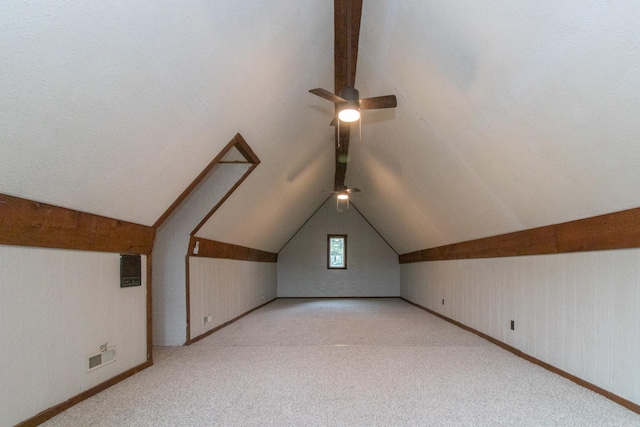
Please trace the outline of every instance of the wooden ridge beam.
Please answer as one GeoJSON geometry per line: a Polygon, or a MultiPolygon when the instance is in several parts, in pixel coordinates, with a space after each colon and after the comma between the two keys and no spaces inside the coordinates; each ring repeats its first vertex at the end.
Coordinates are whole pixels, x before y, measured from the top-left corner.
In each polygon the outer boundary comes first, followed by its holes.
{"type": "Polygon", "coordinates": [[[347,123],[341,123],[339,127],[339,134],[336,126],[335,168],[334,191],[340,191],[346,187],[345,181],[346,177],[346,172],[348,160],[348,154],[350,138],[350,131],[351,125],[347,123]]]}
{"type": "Polygon", "coordinates": [[[338,93],[350,83],[353,88],[355,84],[359,35],[362,9],[362,0],[334,0],[334,35],[335,93],[338,93]],[[351,44],[351,58],[350,70],[351,74],[350,79],[348,73],[349,65],[348,61],[349,57],[348,50],[350,42],[351,44]],[[349,6],[351,6],[351,38],[349,41],[349,23],[348,19],[349,11],[349,6]]]}
{"type": "MultiPolygon", "coordinates": [[[[348,86],[355,87],[358,46],[362,7],[362,0],[334,0],[334,69],[335,75],[334,82],[336,95],[344,88],[348,86]]],[[[351,124],[341,123],[336,127],[335,136],[335,171],[334,190],[338,191],[345,188],[345,182],[351,124]]],[[[336,107],[335,118],[338,112],[336,107]]]]}

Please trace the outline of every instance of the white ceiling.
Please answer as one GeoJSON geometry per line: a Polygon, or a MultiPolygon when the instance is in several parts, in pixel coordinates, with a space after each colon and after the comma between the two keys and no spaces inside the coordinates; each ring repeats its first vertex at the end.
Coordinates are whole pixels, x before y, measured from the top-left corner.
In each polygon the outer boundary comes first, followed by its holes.
{"type": "MultiPolygon", "coordinates": [[[[152,224],[238,131],[262,162],[198,234],[204,237],[276,252],[323,202],[334,183],[332,104],[306,92],[315,86],[333,90],[333,1],[264,0],[159,2],[150,0],[99,2],[73,1],[30,4],[16,0],[4,0],[0,10],[0,192],[147,225],[152,224]]],[[[361,145],[356,131],[352,136],[346,184],[362,188],[353,203],[399,253],[607,213],[640,206],[640,30],[640,3],[633,1],[422,1],[364,0],[356,85],[363,97],[397,94],[397,109],[364,112],[361,145]]]]}

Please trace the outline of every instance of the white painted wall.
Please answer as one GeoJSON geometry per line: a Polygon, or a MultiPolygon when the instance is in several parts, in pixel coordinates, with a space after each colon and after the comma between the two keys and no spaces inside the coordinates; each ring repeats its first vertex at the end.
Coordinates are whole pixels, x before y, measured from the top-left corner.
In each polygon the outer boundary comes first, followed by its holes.
{"type": "MultiPolygon", "coordinates": [[[[146,361],[146,286],[120,288],[120,254],[7,246],[0,245],[0,365],[0,427],[12,426],[146,361]],[[86,357],[99,351],[100,345],[105,343],[117,348],[117,361],[89,373],[86,372],[86,357]]],[[[142,281],[146,284],[146,257],[142,256],[142,281]]]]}
{"type": "Polygon", "coordinates": [[[640,249],[623,250],[502,258],[426,262],[401,265],[401,296],[506,343],[528,354],[635,403],[640,403],[640,249]],[[510,331],[510,322],[515,319],[515,331],[510,331]]]}
{"type": "Polygon", "coordinates": [[[331,196],[280,252],[278,258],[278,297],[390,296],[399,296],[399,267],[398,256],[393,250],[353,207],[342,212],[337,212],[335,198],[331,196]],[[347,234],[347,270],[328,270],[327,265],[327,234],[347,234]]]}
{"type": "Polygon", "coordinates": [[[190,256],[189,261],[190,317],[191,321],[190,328],[192,339],[244,313],[276,298],[277,272],[276,263],[241,261],[237,260],[196,257],[190,256]],[[212,316],[212,321],[204,325],[203,318],[208,315],[212,316]]]}
{"type": "Polygon", "coordinates": [[[155,345],[183,345],[186,341],[186,257],[190,234],[200,222],[251,166],[246,164],[222,164],[217,166],[194,190],[157,230],[153,252],[153,339],[155,345]]]}

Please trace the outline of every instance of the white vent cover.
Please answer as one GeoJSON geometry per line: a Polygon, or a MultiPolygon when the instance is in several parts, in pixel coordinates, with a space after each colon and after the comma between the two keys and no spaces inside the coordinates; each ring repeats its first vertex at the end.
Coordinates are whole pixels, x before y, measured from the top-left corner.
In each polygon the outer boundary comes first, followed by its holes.
{"type": "Polygon", "coordinates": [[[90,372],[101,367],[111,363],[116,360],[116,351],[115,347],[111,347],[105,350],[89,356],[87,358],[87,372],[90,372]]]}

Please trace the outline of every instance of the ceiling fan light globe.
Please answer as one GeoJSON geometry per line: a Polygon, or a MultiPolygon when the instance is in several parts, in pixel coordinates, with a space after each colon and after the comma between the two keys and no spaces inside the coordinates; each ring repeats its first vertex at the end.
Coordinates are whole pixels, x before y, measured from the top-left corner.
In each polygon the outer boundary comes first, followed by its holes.
{"type": "Polygon", "coordinates": [[[345,108],[340,111],[338,115],[339,119],[344,122],[353,122],[357,121],[360,117],[360,111],[356,109],[352,108],[345,108]]]}
{"type": "Polygon", "coordinates": [[[348,200],[349,196],[348,194],[344,193],[339,193],[337,196],[338,200],[348,200]]]}

